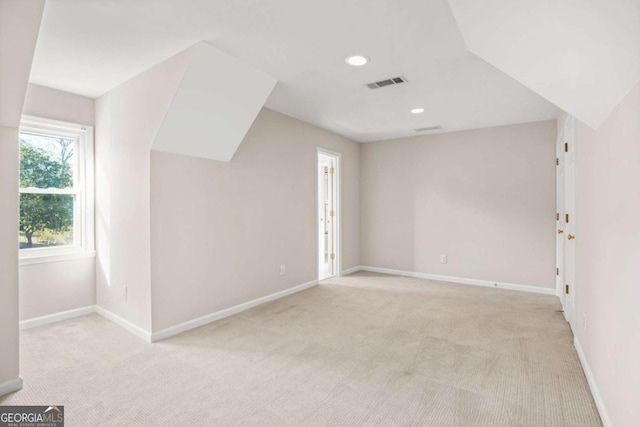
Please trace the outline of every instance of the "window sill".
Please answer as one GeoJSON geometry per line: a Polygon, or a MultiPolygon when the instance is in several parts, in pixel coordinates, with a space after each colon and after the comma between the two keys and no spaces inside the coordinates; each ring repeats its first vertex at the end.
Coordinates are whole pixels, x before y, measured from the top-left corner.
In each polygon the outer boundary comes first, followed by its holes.
{"type": "Polygon", "coordinates": [[[90,258],[95,258],[97,252],[93,251],[81,251],[77,252],[73,252],[53,254],[41,255],[31,255],[25,256],[21,255],[19,261],[19,266],[44,263],[59,262],[67,261],[90,258]]]}

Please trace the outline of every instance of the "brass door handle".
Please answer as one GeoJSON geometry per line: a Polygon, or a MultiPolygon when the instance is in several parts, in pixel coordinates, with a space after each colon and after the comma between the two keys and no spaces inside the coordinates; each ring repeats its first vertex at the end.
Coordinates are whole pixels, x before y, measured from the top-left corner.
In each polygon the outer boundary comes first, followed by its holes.
{"type": "Polygon", "coordinates": [[[568,240],[572,240],[575,239],[575,235],[569,234],[568,235],[568,240]]]}
{"type": "Polygon", "coordinates": [[[564,231],[560,229],[558,229],[557,232],[558,234],[562,234],[564,231]]]}

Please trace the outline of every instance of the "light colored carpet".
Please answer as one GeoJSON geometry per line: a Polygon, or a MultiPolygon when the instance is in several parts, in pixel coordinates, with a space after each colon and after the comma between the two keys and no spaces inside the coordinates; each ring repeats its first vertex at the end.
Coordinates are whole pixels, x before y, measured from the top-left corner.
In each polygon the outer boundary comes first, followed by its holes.
{"type": "Polygon", "coordinates": [[[600,421],[572,343],[572,335],[560,312],[556,297],[358,272],[152,345],[146,344],[98,315],[92,315],[22,332],[21,369],[26,388],[0,399],[1,405],[64,405],[68,426],[110,425],[269,426],[581,426],[601,426],[600,421]]]}

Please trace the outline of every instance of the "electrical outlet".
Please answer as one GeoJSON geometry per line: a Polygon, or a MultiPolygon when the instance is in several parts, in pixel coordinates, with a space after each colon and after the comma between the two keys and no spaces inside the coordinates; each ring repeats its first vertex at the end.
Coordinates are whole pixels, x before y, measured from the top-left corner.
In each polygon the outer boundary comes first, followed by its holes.
{"type": "Polygon", "coordinates": [[[286,272],[285,265],[281,265],[280,268],[280,275],[283,276],[284,276],[286,272]]]}
{"type": "Polygon", "coordinates": [[[127,299],[127,288],[128,287],[124,286],[122,288],[122,299],[127,299]]]}
{"type": "Polygon", "coordinates": [[[446,264],[447,262],[447,256],[445,255],[441,255],[440,260],[440,261],[442,264],[446,264]]]}

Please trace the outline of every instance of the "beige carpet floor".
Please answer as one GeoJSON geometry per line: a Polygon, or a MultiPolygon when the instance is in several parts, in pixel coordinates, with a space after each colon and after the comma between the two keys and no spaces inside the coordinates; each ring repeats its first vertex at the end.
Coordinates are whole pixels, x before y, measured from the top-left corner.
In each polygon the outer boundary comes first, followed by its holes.
{"type": "Polygon", "coordinates": [[[118,425],[123,426],[359,426],[601,426],[600,421],[572,342],[572,337],[556,297],[359,272],[273,302],[155,344],[147,344],[103,318],[92,315],[21,332],[21,368],[25,389],[0,399],[2,405],[64,405],[68,426],[118,425]]]}

